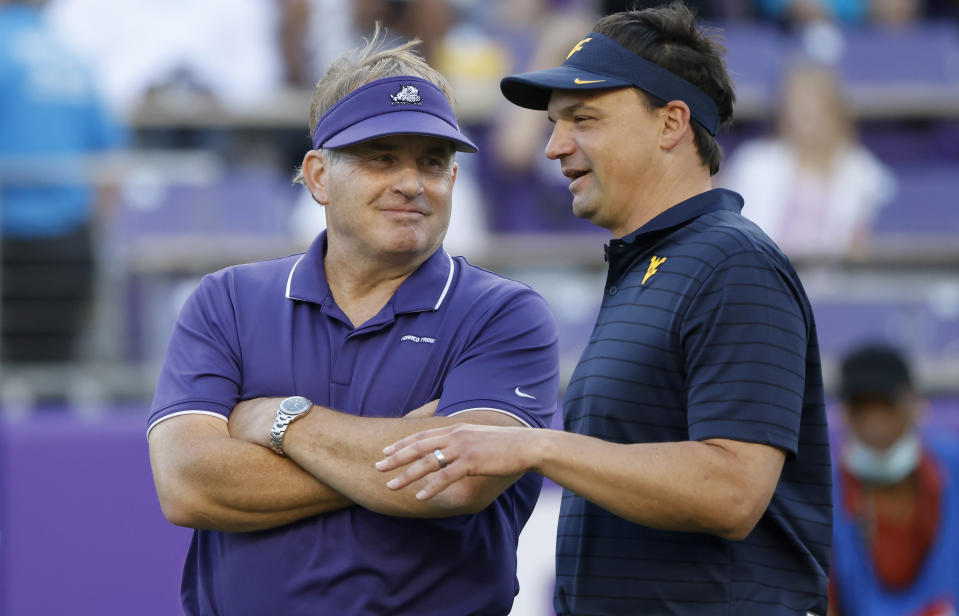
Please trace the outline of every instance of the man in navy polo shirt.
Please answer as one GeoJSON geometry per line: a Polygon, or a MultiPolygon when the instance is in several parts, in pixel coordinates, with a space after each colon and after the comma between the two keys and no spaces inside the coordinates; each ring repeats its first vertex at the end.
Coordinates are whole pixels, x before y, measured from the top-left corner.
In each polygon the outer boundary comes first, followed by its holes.
{"type": "Polygon", "coordinates": [[[621,13],[604,18],[571,50],[562,67],[508,77],[501,84],[506,98],[521,106],[547,110],[554,127],[545,155],[559,161],[570,182],[574,213],[614,232],[608,249],[609,275],[594,331],[565,393],[565,432],[458,426],[427,431],[390,445],[378,467],[387,472],[410,465],[390,486],[403,490],[410,480],[428,480],[418,496],[426,500],[466,476],[510,476],[532,470],[543,474],[565,487],[558,532],[555,607],[558,614],[825,616],[832,516],[829,446],[815,326],[808,300],[789,261],[759,228],[740,215],[742,197],[710,185],[722,157],[714,133],[732,117],[733,90],[719,48],[697,28],[692,12],[678,2],[663,8],[621,13]],[[423,453],[441,449],[449,465],[439,470],[423,453]]]}
{"type": "MultiPolygon", "coordinates": [[[[174,330],[154,400],[148,433],[154,477],[163,512],[171,522],[196,529],[185,567],[181,596],[186,614],[312,615],[321,614],[499,615],[508,613],[517,592],[515,544],[539,494],[541,478],[523,473],[464,481],[428,502],[414,498],[417,488],[389,490],[373,464],[386,444],[420,430],[462,422],[527,428],[548,426],[557,399],[558,367],[555,326],[544,300],[528,288],[446,255],[441,245],[450,217],[451,192],[457,171],[453,150],[475,152],[475,147],[457,128],[446,80],[411,51],[412,44],[382,50],[377,35],[357,56],[340,58],[317,86],[311,111],[314,150],[306,153],[299,178],[326,209],[328,226],[305,254],[230,268],[205,277],[182,310],[174,330]]],[[[449,462],[438,450],[432,460],[439,468],[449,462]]]]}

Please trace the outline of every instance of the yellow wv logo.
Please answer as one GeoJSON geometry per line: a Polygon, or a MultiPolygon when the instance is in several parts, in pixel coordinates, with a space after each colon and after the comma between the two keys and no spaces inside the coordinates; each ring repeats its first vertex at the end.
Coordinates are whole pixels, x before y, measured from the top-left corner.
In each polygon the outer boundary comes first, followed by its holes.
{"type": "Polygon", "coordinates": [[[651,259],[646,273],[641,284],[644,285],[649,278],[657,273],[658,267],[664,263],[667,259],[666,257],[660,258],[653,256],[651,259]]]}
{"type": "Polygon", "coordinates": [[[572,49],[566,58],[568,59],[575,53],[582,50],[584,44],[590,41],[592,37],[586,38],[578,42],[572,49]]]}

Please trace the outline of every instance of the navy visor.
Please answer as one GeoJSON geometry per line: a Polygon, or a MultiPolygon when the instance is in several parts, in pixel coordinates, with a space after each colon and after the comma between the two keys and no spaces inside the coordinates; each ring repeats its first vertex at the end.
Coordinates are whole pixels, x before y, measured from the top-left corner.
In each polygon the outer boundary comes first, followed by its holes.
{"type": "Polygon", "coordinates": [[[689,106],[692,117],[712,135],[716,134],[720,124],[719,110],[714,100],[699,88],[668,70],[635,54],[604,35],[593,32],[575,45],[561,66],[540,71],[507,76],[500,82],[501,91],[510,102],[524,108],[546,110],[552,90],[599,90],[634,86],[664,101],[682,100],[689,106]]]}

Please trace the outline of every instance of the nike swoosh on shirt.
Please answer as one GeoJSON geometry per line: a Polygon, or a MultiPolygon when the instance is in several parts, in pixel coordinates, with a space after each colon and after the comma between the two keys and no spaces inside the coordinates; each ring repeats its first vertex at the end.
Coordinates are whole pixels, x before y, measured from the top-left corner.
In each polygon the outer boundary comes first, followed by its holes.
{"type": "Polygon", "coordinates": [[[535,397],[526,393],[520,391],[519,387],[514,388],[514,393],[518,396],[532,399],[536,399],[535,397]]]}
{"type": "Polygon", "coordinates": [[[575,84],[580,85],[596,83],[604,82],[607,80],[583,80],[579,78],[575,78],[574,81],[575,84]]]}

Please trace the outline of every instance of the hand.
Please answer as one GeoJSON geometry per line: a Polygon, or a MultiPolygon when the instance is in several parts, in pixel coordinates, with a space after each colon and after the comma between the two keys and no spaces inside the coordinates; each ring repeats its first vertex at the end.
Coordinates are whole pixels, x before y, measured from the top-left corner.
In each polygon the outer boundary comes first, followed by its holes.
{"type": "Polygon", "coordinates": [[[384,472],[408,465],[405,471],[387,483],[389,489],[398,490],[421,478],[428,478],[415,498],[422,500],[431,498],[458,480],[471,476],[509,476],[522,474],[533,468],[533,441],[542,430],[523,428],[489,426],[460,423],[452,426],[428,430],[412,435],[384,448],[383,453],[388,457],[376,463],[376,468],[384,472]],[[433,451],[440,450],[448,463],[443,469],[433,451]]]}
{"type": "Polygon", "coordinates": [[[229,421],[230,437],[250,442],[269,448],[269,434],[276,416],[282,397],[274,398],[258,398],[242,401],[233,408],[229,421]]]}

